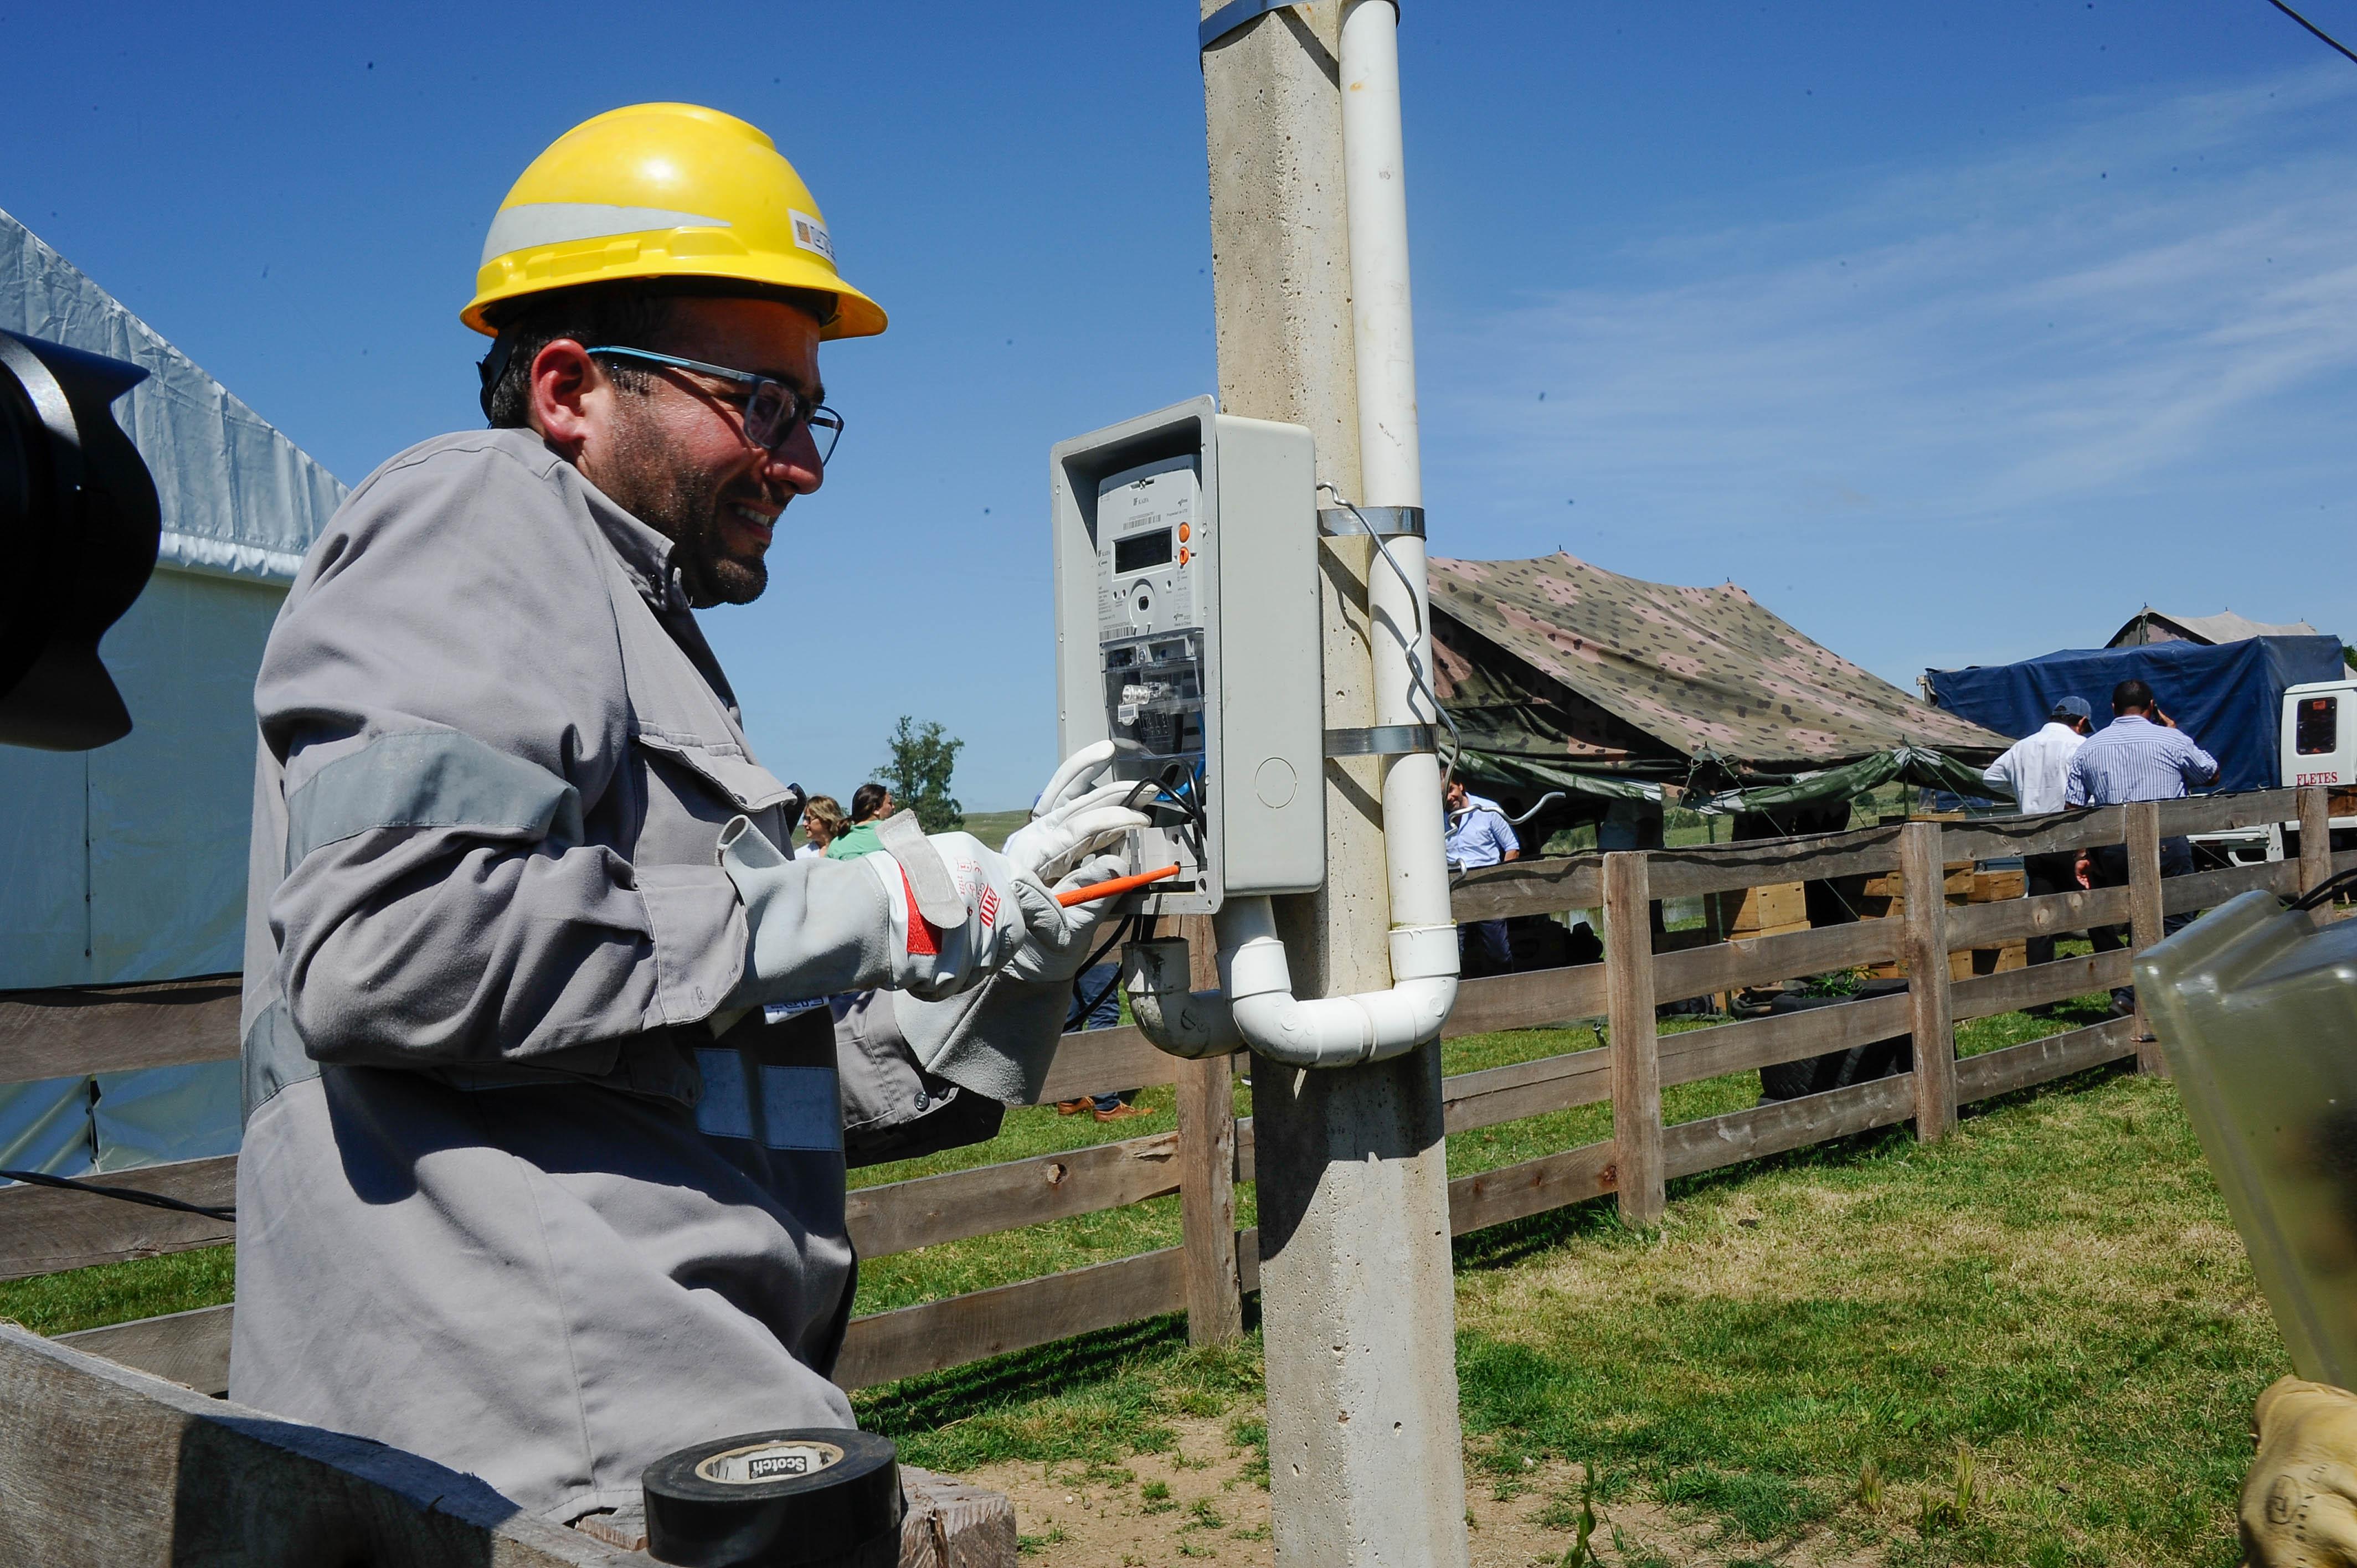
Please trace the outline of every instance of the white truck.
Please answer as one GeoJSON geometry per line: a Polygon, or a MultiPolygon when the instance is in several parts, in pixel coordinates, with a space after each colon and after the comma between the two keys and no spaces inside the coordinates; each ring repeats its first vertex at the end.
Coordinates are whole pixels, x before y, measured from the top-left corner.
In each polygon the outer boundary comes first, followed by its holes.
{"type": "MultiPolygon", "coordinates": [[[[2279,723],[2279,775],[2285,787],[2325,786],[2332,789],[2330,823],[2335,852],[2357,847],[2357,670],[2345,679],[2293,685],[2284,689],[2279,723]]],[[[2298,824],[2287,822],[2224,832],[2194,835],[2197,857],[2205,850],[2225,863],[2247,864],[2298,854],[2298,824]]]]}

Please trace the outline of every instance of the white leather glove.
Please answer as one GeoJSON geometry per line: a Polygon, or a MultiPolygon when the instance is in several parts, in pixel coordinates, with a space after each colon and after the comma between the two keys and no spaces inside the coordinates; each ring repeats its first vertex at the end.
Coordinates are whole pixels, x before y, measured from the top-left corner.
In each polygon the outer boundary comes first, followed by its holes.
{"type": "Polygon", "coordinates": [[[1003,854],[1019,867],[1045,882],[1055,882],[1086,856],[1115,845],[1132,831],[1151,825],[1146,815],[1128,803],[1132,796],[1151,788],[1133,783],[1097,784],[1110,767],[1116,751],[1111,741],[1101,741],[1072,755],[1061,765],[1033,808],[1031,821],[1006,839],[1003,854]]]}
{"type": "MultiPolygon", "coordinates": [[[[741,816],[723,829],[717,857],[745,902],[749,945],[744,979],[724,1004],[724,1015],[753,1006],[882,985],[932,1001],[956,995],[1018,961],[1025,978],[1075,973],[1114,898],[1063,908],[1045,884],[964,832],[922,836],[909,820],[884,836],[894,848],[846,861],[790,859],[741,816]]],[[[1122,874],[1123,861],[1107,855],[1066,876],[1066,887],[1122,874]]]]}
{"type": "MultiPolygon", "coordinates": [[[[1035,927],[1006,967],[1006,973],[1012,979],[1067,984],[1076,978],[1106,930],[1121,918],[1122,907],[1135,903],[1135,895],[1087,901],[1069,907],[1055,906],[1062,929],[1055,934],[1035,927]]],[[[1053,892],[1061,893],[1125,875],[1128,864],[1125,854],[1108,854],[1091,857],[1057,882],[1053,892]]]]}
{"type": "MultiPolygon", "coordinates": [[[[1072,1000],[1073,980],[1124,907],[1137,902],[1135,895],[1085,902],[1059,911],[1065,923],[1060,934],[1033,930],[1004,969],[971,992],[938,1002],[920,1002],[904,995],[893,998],[895,1022],[915,1058],[928,1070],[977,1094],[1010,1104],[1035,1101],[1057,1048],[1072,1000]]],[[[1069,873],[1059,886],[1069,889],[1122,874],[1125,862],[1116,855],[1099,856],[1069,873]]]]}
{"type": "Polygon", "coordinates": [[[858,857],[884,886],[889,922],[890,986],[930,1001],[958,994],[1009,963],[1029,943],[1043,943],[1050,952],[1060,952],[1070,941],[1073,922],[1043,883],[964,832],[926,835],[920,845],[879,852],[858,857]],[[927,869],[902,862],[926,854],[934,856],[956,903],[930,910],[920,892],[927,869]]]}

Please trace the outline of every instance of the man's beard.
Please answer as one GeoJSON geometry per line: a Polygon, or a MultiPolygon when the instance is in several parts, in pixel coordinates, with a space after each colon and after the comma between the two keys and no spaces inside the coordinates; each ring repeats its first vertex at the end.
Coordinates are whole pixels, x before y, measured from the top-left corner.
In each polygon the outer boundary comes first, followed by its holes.
{"type": "Polygon", "coordinates": [[[728,554],[720,520],[723,481],[680,457],[643,413],[626,398],[608,461],[609,474],[597,481],[600,489],[638,519],[674,542],[673,557],[692,606],[751,603],[765,591],[769,574],[760,555],[728,554]]]}

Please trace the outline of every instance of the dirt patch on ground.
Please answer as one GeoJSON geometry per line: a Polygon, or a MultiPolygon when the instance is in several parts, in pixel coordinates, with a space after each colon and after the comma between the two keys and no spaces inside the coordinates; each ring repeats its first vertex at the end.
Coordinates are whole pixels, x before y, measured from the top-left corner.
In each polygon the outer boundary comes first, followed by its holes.
{"type": "MultiPolygon", "coordinates": [[[[1231,1422],[1178,1419],[1170,1422],[1178,1440],[1168,1453],[1136,1455],[1115,1467],[1012,1463],[978,1467],[961,1478],[1006,1494],[1014,1501],[1026,1563],[1044,1568],[1152,1568],[1189,1561],[1215,1561],[1241,1567],[1273,1564],[1269,1495],[1257,1476],[1257,1450],[1231,1441],[1231,1422]]],[[[1469,1536],[1473,1568],[1555,1568],[1577,1540],[1582,1472],[1576,1465],[1546,1464],[1506,1483],[1478,1475],[1469,1477],[1469,1536]]],[[[1707,1568],[1760,1555],[1760,1544],[1725,1540],[1718,1527],[1644,1501],[1626,1500],[1600,1506],[1593,1542],[1605,1562],[1656,1568],[1707,1568]]],[[[1875,1568],[1878,1556],[1850,1556],[1833,1536],[1820,1534],[1773,1548],[1774,1560],[1786,1568],[1875,1568]]]]}

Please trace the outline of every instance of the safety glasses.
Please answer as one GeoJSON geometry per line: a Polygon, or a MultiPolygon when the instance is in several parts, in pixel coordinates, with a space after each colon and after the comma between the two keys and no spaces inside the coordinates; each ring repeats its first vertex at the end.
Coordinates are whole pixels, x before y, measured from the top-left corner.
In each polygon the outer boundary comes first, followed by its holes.
{"type": "Polygon", "coordinates": [[[631,360],[718,377],[746,389],[741,399],[728,399],[739,407],[747,439],[779,456],[799,429],[809,426],[822,469],[827,465],[845,425],[841,414],[823,404],[808,404],[793,388],[772,379],[721,366],[633,348],[603,346],[586,349],[588,354],[631,360]]]}

